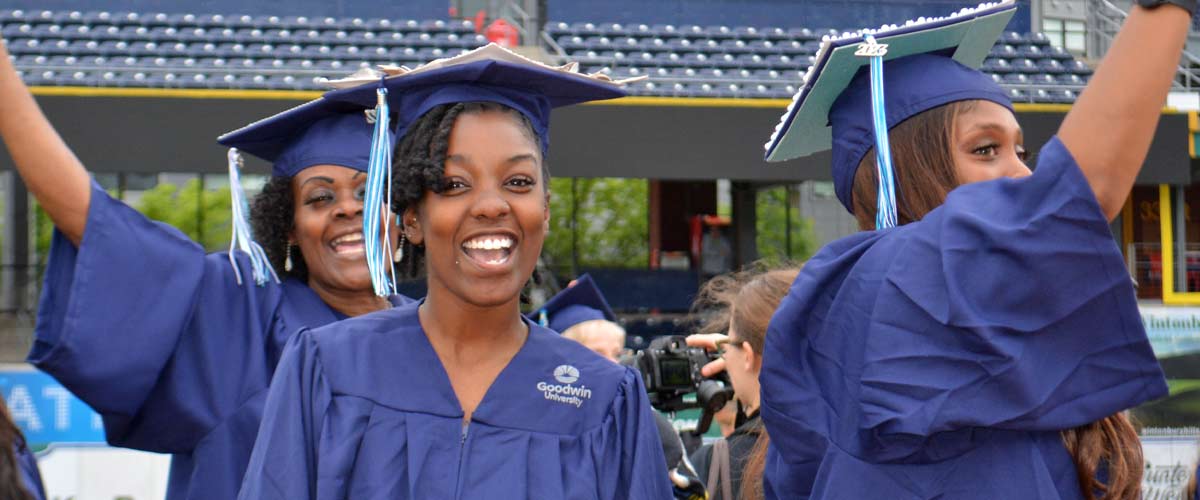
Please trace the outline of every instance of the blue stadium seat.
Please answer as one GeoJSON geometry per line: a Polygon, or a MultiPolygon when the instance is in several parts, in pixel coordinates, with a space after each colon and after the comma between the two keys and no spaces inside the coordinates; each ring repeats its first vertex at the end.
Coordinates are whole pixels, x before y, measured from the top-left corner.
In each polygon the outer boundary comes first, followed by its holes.
{"type": "Polygon", "coordinates": [[[1033,59],[1038,59],[1044,57],[1042,49],[1039,46],[1030,44],[1020,45],[1017,50],[1018,56],[1033,59]]]}
{"type": "Polygon", "coordinates": [[[1013,72],[1014,69],[1007,59],[995,58],[986,58],[981,69],[986,72],[997,73],[1001,73],[1001,74],[1013,72]]]}
{"type": "MultiPolygon", "coordinates": [[[[0,9],[0,23],[23,23],[28,21],[28,14],[25,10],[19,9],[0,9]]],[[[86,21],[86,14],[85,19],[86,21]]]]}
{"type": "Polygon", "coordinates": [[[679,53],[696,52],[702,49],[687,38],[671,38],[666,41],[667,50],[679,53]]]}
{"type": "Polygon", "coordinates": [[[693,39],[700,38],[709,38],[705,29],[698,25],[683,25],[677,27],[677,31],[682,35],[693,39]]]}
{"type": "Polygon", "coordinates": [[[1027,43],[1028,39],[1022,34],[1017,32],[1009,31],[1003,34],[1001,40],[1004,43],[1016,46],[1022,45],[1027,43]]]}
{"type": "Polygon", "coordinates": [[[1010,99],[1014,102],[1030,102],[1030,97],[1028,93],[1021,89],[1011,88],[1013,89],[1008,89],[1008,95],[1010,99]]]}
{"type": "Polygon", "coordinates": [[[1030,73],[1036,73],[1040,71],[1037,64],[1033,60],[1025,58],[1010,61],[1015,71],[1029,74],[1030,73]]]}
{"type": "Polygon", "coordinates": [[[764,58],[766,62],[771,68],[778,69],[790,69],[799,68],[809,60],[812,56],[802,56],[798,58],[783,54],[779,55],[771,55],[764,58]]]}
{"type": "Polygon", "coordinates": [[[1003,43],[998,43],[993,45],[989,53],[989,57],[994,57],[1010,59],[1017,57],[1018,52],[1017,48],[1012,45],[1003,43]]]}
{"type": "Polygon", "coordinates": [[[1039,73],[1029,76],[1029,82],[1033,85],[1045,87],[1046,86],[1053,86],[1058,84],[1055,77],[1047,73],[1039,73]]]}
{"type": "Polygon", "coordinates": [[[565,35],[572,35],[570,24],[563,22],[548,22],[543,28],[544,32],[554,38],[565,35]]]}
{"type": "Polygon", "coordinates": [[[732,54],[742,54],[755,52],[753,48],[749,47],[745,41],[737,39],[727,39],[720,41],[720,51],[732,54]]]}
{"type": "Polygon", "coordinates": [[[794,40],[804,42],[816,40],[820,40],[820,36],[814,33],[814,31],[809,28],[797,27],[787,29],[788,38],[794,40]]]}
{"type": "Polygon", "coordinates": [[[1073,60],[1074,56],[1070,52],[1059,46],[1050,46],[1044,48],[1043,52],[1049,57],[1061,60],[1073,60]]]}
{"type": "Polygon", "coordinates": [[[1025,86],[1030,84],[1030,80],[1028,75],[1021,73],[1008,73],[1001,76],[1004,83],[1010,85],[1018,85],[1025,86]]]}
{"type": "Polygon", "coordinates": [[[1078,96],[1075,91],[1067,89],[1058,89],[1049,91],[1051,101],[1055,103],[1065,104],[1074,103],[1078,96]]]}
{"type": "Polygon", "coordinates": [[[602,23],[597,26],[597,32],[602,35],[615,38],[616,37],[622,37],[627,35],[628,33],[624,25],[617,23],[602,23]]]}
{"type": "Polygon", "coordinates": [[[651,27],[651,31],[655,36],[664,37],[678,35],[676,26],[672,24],[653,24],[651,27]]]}
{"type": "Polygon", "coordinates": [[[1082,61],[1077,60],[1073,60],[1063,64],[1067,71],[1079,75],[1089,75],[1092,73],[1092,69],[1087,64],[1082,61]]]}
{"type": "Polygon", "coordinates": [[[711,25],[703,28],[703,35],[711,39],[722,40],[736,38],[736,35],[730,27],[722,25],[711,25]]]}
{"type": "Polygon", "coordinates": [[[28,37],[33,36],[33,25],[26,23],[19,24],[6,24],[0,31],[0,36],[3,36],[7,40],[11,41],[19,37],[28,37]]]}
{"type": "Polygon", "coordinates": [[[94,39],[91,26],[79,24],[77,25],[72,25],[64,26],[61,36],[66,39],[77,40],[94,39]]]}
{"type": "Polygon", "coordinates": [[[1051,74],[1058,74],[1066,72],[1067,70],[1057,59],[1047,58],[1045,59],[1041,59],[1037,61],[1038,66],[1043,72],[1051,74]]]}
{"type": "Polygon", "coordinates": [[[759,40],[750,41],[747,45],[752,52],[762,55],[778,54],[783,52],[782,48],[776,45],[776,42],[766,39],[759,40]]]}
{"type": "Polygon", "coordinates": [[[749,41],[752,40],[760,40],[765,38],[764,33],[759,30],[758,28],[749,26],[737,26],[732,29],[735,36],[740,39],[749,41]]]}
{"type": "Polygon", "coordinates": [[[1086,79],[1077,74],[1069,73],[1056,75],[1056,80],[1059,85],[1080,86],[1086,85],[1087,81],[1086,79]]]}
{"type": "Polygon", "coordinates": [[[1038,32],[1034,32],[1026,35],[1027,42],[1044,48],[1052,45],[1050,40],[1044,33],[1038,32]]]}

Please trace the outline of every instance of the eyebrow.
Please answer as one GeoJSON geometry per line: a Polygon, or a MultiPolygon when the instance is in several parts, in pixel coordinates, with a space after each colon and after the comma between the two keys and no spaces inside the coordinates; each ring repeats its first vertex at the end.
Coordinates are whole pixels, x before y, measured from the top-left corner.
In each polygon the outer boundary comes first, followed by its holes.
{"type": "Polygon", "coordinates": [[[354,180],[361,176],[365,174],[364,172],[360,171],[357,172],[357,173],[352,176],[351,180],[354,180]]]}
{"type": "MultiPolygon", "coordinates": [[[[525,161],[537,162],[537,156],[530,153],[525,153],[512,156],[505,160],[504,163],[509,165],[525,161]]],[[[473,164],[468,157],[464,155],[450,155],[446,157],[446,161],[461,164],[473,164]]]]}
{"type": "Polygon", "coordinates": [[[315,176],[307,179],[302,182],[301,187],[311,182],[316,181],[321,181],[325,182],[329,184],[333,184],[334,182],[333,178],[322,176],[315,176]]]}
{"type": "MultiPolygon", "coordinates": [[[[973,132],[977,129],[984,130],[994,130],[1003,133],[1007,133],[1008,131],[1005,127],[998,123],[990,122],[989,123],[977,124],[966,130],[966,134],[973,132]]],[[[1017,129],[1017,136],[1023,139],[1023,129],[1018,126],[1017,129]]]]}

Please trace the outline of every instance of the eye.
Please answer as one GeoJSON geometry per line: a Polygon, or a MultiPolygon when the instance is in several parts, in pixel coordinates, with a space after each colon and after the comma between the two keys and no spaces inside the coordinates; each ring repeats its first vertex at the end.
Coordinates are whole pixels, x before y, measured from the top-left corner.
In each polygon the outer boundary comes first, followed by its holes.
{"type": "Polygon", "coordinates": [[[1018,157],[1023,163],[1027,163],[1029,161],[1031,154],[1022,146],[1018,146],[1014,149],[1016,149],[1016,153],[1018,157]]]}
{"type": "Polygon", "coordinates": [[[459,178],[447,178],[442,180],[440,188],[440,192],[444,194],[453,194],[461,191],[467,188],[468,186],[466,182],[459,178]]]}
{"type": "Polygon", "coordinates": [[[508,180],[505,185],[507,185],[521,191],[526,191],[536,185],[536,181],[530,177],[524,176],[517,176],[508,180]]]}
{"type": "Polygon", "coordinates": [[[322,190],[311,193],[305,198],[304,205],[310,205],[332,201],[333,197],[331,193],[322,190]]]}
{"type": "Polygon", "coordinates": [[[354,195],[356,200],[360,200],[360,201],[365,199],[365,194],[366,188],[365,184],[355,189],[354,195]]]}
{"type": "Polygon", "coordinates": [[[973,155],[982,156],[992,157],[997,155],[997,151],[999,146],[996,144],[990,144],[975,148],[972,152],[973,155]]]}

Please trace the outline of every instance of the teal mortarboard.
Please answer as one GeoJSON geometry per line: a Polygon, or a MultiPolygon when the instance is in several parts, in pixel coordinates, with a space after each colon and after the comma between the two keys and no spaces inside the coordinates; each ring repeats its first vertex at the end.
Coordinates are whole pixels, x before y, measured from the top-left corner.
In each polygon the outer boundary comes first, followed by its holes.
{"type": "Polygon", "coordinates": [[[552,297],[540,308],[529,314],[532,320],[556,332],[561,333],[578,324],[593,320],[617,321],[616,315],[606,301],[602,293],[588,274],[583,274],[576,279],[574,284],[552,297]]]}
{"type": "Polygon", "coordinates": [[[774,162],[797,158],[832,149],[832,168],[836,194],[845,207],[852,212],[852,187],[859,164],[872,147],[876,147],[880,173],[880,204],[878,229],[895,225],[894,184],[892,180],[887,130],[919,113],[952,102],[967,100],[988,100],[1012,109],[1007,94],[990,78],[975,70],[983,61],[1017,8],[1013,0],[1007,0],[963,9],[946,17],[921,18],[898,25],[889,25],[823,39],[815,59],[800,88],[765,146],[767,160],[774,162]]]}
{"type": "MultiPolygon", "coordinates": [[[[543,153],[548,148],[550,112],[554,108],[592,101],[618,98],[627,94],[620,86],[627,81],[615,81],[603,74],[581,74],[576,63],[559,66],[550,66],[525,57],[494,44],[490,44],[454,57],[436,60],[416,68],[382,66],[378,69],[363,69],[348,78],[327,82],[336,89],[322,96],[325,100],[363,107],[374,107],[378,127],[387,126],[394,115],[396,138],[402,138],[410,125],[436,106],[453,103],[480,102],[498,103],[513,109],[528,118],[540,140],[543,153]]],[[[376,242],[391,242],[388,238],[374,238],[379,225],[366,222],[379,220],[381,207],[390,207],[391,160],[394,148],[391,139],[377,134],[372,144],[364,222],[365,247],[376,294],[385,295],[395,290],[394,270],[390,273],[393,279],[388,279],[393,254],[390,248],[376,248],[376,242]]]]}

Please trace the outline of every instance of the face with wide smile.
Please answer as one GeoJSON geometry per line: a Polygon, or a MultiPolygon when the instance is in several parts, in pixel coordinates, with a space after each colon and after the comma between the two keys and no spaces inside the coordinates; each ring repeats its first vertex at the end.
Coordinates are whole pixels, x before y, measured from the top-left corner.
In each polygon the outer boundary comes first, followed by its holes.
{"type": "Polygon", "coordinates": [[[549,220],[548,195],[544,185],[541,154],[531,132],[513,112],[490,110],[459,115],[450,134],[441,193],[427,191],[416,209],[407,209],[404,216],[407,237],[415,244],[424,244],[430,298],[445,291],[464,303],[479,307],[493,307],[516,302],[523,287],[531,275],[541,250],[549,220]]]}
{"type": "MultiPolygon", "coordinates": [[[[300,171],[292,180],[294,205],[294,224],[291,236],[292,244],[298,246],[308,270],[309,285],[315,288],[332,289],[348,291],[371,290],[371,284],[365,256],[362,231],[363,197],[367,175],[362,171],[335,165],[316,165],[300,171]]],[[[398,239],[398,229],[392,230],[393,240],[398,239]]],[[[293,250],[293,259],[300,258],[293,250]]]]}

